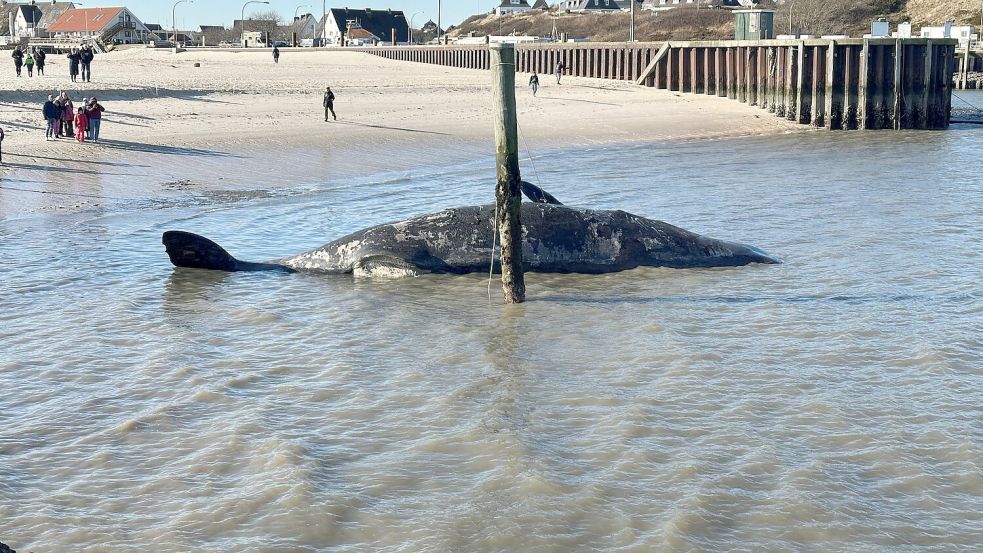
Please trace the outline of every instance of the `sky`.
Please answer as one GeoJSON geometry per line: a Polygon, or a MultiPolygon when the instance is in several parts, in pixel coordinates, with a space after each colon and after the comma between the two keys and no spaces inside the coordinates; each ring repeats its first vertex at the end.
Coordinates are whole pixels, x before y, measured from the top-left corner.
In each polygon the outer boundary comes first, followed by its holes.
{"type": "MultiPolygon", "coordinates": [[[[80,7],[108,7],[126,5],[143,23],[157,23],[169,29],[172,19],[172,9],[176,14],[176,26],[182,29],[193,30],[200,25],[231,25],[233,20],[240,18],[246,0],[194,0],[194,4],[182,3],[174,9],[174,0],[82,0],[80,7]]],[[[353,8],[391,9],[403,11],[417,28],[430,19],[437,21],[438,0],[329,0],[323,4],[327,9],[348,7],[353,8]]],[[[490,11],[499,4],[499,0],[441,0],[442,16],[441,25],[445,28],[459,23],[475,13],[490,11]]],[[[322,0],[269,0],[269,5],[253,4],[246,6],[246,14],[274,9],[288,20],[293,18],[295,11],[300,14],[312,13],[320,17],[322,8],[322,0]]]]}

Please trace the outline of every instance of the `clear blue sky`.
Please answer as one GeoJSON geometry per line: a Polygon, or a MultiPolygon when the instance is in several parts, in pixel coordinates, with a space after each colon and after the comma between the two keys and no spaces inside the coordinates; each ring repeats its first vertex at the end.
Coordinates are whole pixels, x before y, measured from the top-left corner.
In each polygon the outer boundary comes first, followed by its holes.
{"type": "MultiPolygon", "coordinates": [[[[193,4],[183,3],[176,7],[176,20],[178,28],[190,30],[196,29],[200,25],[231,25],[232,20],[240,17],[245,0],[195,0],[193,4]]],[[[342,7],[403,10],[408,19],[416,12],[422,12],[413,19],[414,26],[419,27],[429,19],[437,20],[437,0],[329,0],[324,4],[327,9],[342,7]]],[[[145,23],[158,23],[169,29],[175,0],[81,0],[84,7],[107,7],[125,5],[145,23]]],[[[497,0],[442,0],[442,24],[444,28],[458,23],[479,11],[488,12],[501,2],[497,0]]],[[[269,0],[269,5],[251,4],[246,7],[246,14],[275,8],[285,19],[292,19],[297,7],[308,5],[313,7],[300,7],[299,14],[312,13],[320,17],[323,0],[269,0]]]]}

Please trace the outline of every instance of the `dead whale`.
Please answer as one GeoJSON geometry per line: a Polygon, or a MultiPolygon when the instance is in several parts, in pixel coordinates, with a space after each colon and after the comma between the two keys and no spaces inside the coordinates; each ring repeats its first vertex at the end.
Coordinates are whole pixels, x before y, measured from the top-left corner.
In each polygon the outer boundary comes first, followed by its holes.
{"type": "MultiPolygon", "coordinates": [[[[166,231],[161,239],[174,266],[229,271],[297,271],[347,274],[393,278],[431,273],[466,273],[487,271],[493,262],[498,271],[498,253],[493,251],[494,205],[451,208],[403,221],[384,224],[361,230],[305,253],[266,263],[239,261],[217,244],[196,234],[182,231],[166,231]]],[[[600,274],[627,270],[643,266],[675,268],[726,267],[760,263],[780,263],[777,259],[752,246],[705,237],[660,221],[653,220],[619,210],[596,210],[564,206],[549,194],[523,181],[523,192],[535,201],[521,204],[524,270],[532,272],[600,274]]]]}

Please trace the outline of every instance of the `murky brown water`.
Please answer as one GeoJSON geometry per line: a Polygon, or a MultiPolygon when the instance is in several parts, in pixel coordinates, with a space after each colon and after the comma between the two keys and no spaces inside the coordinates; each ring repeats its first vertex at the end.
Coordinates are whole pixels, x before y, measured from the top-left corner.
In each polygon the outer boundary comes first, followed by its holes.
{"type": "MultiPolygon", "coordinates": [[[[122,198],[74,215],[43,214],[0,220],[0,540],[20,550],[52,551],[975,551],[983,541],[983,264],[981,128],[963,127],[936,133],[841,133],[554,152],[525,163],[526,175],[569,204],[624,209],[718,237],[745,240],[785,259],[784,265],[715,270],[639,270],[608,276],[529,275],[529,304],[503,308],[496,282],[490,302],[483,276],[432,276],[390,283],[302,275],[226,274],[171,269],[159,241],[162,230],[180,228],[210,235],[243,259],[261,260],[302,251],[361,227],[445,207],[489,201],[493,168],[486,162],[300,187],[253,187],[233,193],[176,191],[155,201],[122,198]]],[[[4,189],[1,201],[31,201],[4,189]]]]}

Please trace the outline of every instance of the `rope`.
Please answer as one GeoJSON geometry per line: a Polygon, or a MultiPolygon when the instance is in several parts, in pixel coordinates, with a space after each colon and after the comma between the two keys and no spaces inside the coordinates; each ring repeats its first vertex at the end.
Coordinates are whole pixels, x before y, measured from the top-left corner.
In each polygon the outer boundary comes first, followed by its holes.
{"type": "Polygon", "coordinates": [[[954,92],[952,92],[952,95],[964,103],[975,111],[983,114],[983,108],[978,107],[964,99],[954,92]]]}
{"type": "Polygon", "coordinates": [[[491,250],[490,261],[489,278],[487,288],[488,299],[491,303],[491,284],[493,280],[493,273],[495,256],[494,256],[498,230],[498,204],[496,198],[495,207],[496,205],[495,216],[492,229],[493,233],[493,241],[491,250]]]}
{"type": "Polygon", "coordinates": [[[530,163],[538,186],[542,187],[542,182],[539,176],[537,168],[532,156],[531,151],[528,142],[525,138],[524,134],[521,127],[517,121],[517,127],[519,131],[521,139],[524,145],[527,152],[527,159],[530,163]]]}

